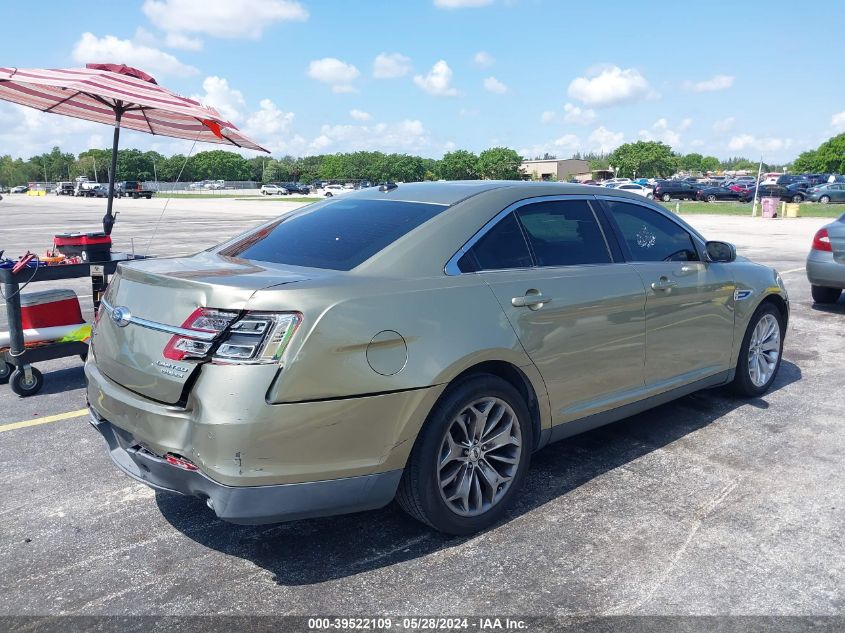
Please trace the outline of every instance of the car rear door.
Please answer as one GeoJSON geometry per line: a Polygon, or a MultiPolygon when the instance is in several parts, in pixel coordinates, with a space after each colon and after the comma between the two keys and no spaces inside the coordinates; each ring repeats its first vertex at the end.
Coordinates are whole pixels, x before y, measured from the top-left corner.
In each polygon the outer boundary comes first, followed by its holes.
{"type": "Polygon", "coordinates": [[[727,265],[703,261],[703,242],[666,213],[638,201],[604,197],[603,202],[626,257],[641,277],[646,291],[646,342],[645,385],[648,392],[657,393],[713,375],[730,367],[734,327],[734,284],[727,265]]]}
{"type": "Polygon", "coordinates": [[[490,287],[529,356],[538,368],[546,384],[555,425],[638,400],[643,389],[645,289],[639,276],[632,267],[612,257],[604,232],[594,211],[594,197],[563,197],[529,198],[513,205],[503,212],[476,237],[472,246],[459,262],[461,270],[478,273],[490,287]]]}

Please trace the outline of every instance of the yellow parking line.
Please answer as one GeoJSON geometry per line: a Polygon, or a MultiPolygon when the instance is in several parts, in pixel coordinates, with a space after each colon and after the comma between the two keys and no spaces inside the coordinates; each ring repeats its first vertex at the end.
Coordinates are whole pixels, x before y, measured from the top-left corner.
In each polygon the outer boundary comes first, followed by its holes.
{"type": "Polygon", "coordinates": [[[83,409],[74,411],[24,421],[0,425],[0,433],[17,429],[40,425],[84,416],[88,414],[88,409],[83,409]]]}

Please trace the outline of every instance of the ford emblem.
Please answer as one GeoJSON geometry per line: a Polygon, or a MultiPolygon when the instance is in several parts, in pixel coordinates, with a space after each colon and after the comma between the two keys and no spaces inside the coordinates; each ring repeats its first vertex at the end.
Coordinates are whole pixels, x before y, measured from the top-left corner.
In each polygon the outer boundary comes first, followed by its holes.
{"type": "Polygon", "coordinates": [[[114,308],[111,314],[111,318],[116,325],[120,327],[126,327],[131,321],[132,316],[128,308],[122,306],[114,308]]]}

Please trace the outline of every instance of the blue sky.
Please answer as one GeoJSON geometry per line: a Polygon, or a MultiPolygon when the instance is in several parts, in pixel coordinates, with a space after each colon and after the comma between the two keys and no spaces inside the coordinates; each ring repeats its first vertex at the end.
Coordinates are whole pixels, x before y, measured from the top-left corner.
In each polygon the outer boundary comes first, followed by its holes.
{"type": "MultiPolygon", "coordinates": [[[[126,0],[111,3],[76,1],[71,11],[65,2],[6,3],[0,65],[23,67],[67,67],[90,62],[123,62],[151,72],[162,85],[210,104],[277,156],[374,149],[438,157],[452,148],[479,150],[501,144],[531,155],[550,152],[566,158],[576,151],[608,151],[623,142],[645,139],[664,140],[678,151],[785,161],[845,129],[845,82],[840,81],[843,55],[839,1],[816,0],[811,15],[798,15],[794,4],[776,0],[744,3],[638,2],[577,3],[559,0],[432,0],[332,2],[325,0],[126,0]]],[[[110,144],[110,128],[0,104],[0,152],[23,157],[49,150],[55,144],[74,152],[110,144]]],[[[189,149],[185,142],[126,132],[122,145],[171,153],[189,149]]]]}

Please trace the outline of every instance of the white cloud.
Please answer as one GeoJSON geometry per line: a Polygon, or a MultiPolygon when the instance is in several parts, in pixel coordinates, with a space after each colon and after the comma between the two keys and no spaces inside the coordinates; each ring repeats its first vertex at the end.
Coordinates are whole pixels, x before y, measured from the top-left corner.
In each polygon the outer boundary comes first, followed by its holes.
{"type": "Polygon", "coordinates": [[[777,137],[758,137],[748,134],[741,134],[731,138],[728,144],[728,149],[732,151],[755,150],[761,152],[776,152],[791,147],[793,140],[788,138],[784,139],[777,137]]]}
{"type": "Polygon", "coordinates": [[[571,82],[568,89],[569,96],[580,101],[589,106],[602,107],[642,99],[654,94],[650,84],[640,72],[634,69],[622,69],[617,66],[606,66],[595,70],[584,77],[578,77],[571,82]]]}
{"type": "Polygon", "coordinates": [[[421,75],[416,75],[413,79],[414,83],[426,92],[432,95],[439,96],[454,96],[458,94],[456,89],[450,86],[453,73],[446,61],[441,59],[435,63],[431,69],[425,76],[421,75]]]}
{"type": "Polygon", "coordinates": [[[733,116],[718,120],[713,124],[713,130],[719,133],[726,133],[730,131],[734,126],[735,122],[735,118],[733,116]]]}
{"type": "Polygon", "coordinates": [[[717,75],[706,80],[696,82],[688,80],[683,83],[683,88],[690,91],[697,92],[708,92],[725,90],[731,87],[734,83],[736,77],[728,75],[717,75]]]}
{"type": "Polygon", "coordinates": [[[588,136],[589,150],[604,153],[610,152],[621,144],[625,138],[623,132],[614,132],[608,129],[603,126],[599,126],[588,136]]]}
{"type": "Polygon", "coordinates": [[[109,35],[99,38],[87,31],[74,46],[72,56],[75,61],[82,63],[86,63],[106,60],[138,67],[154,76],[159,76],[163,75],[184,77],[194,75],[200,72],[194,67],[180,62],[175,56],[144,44],[122,39],[109,35]]]}
{"type": "Polygon", "coordinates": [[[281,111],[274,102],[265,98],[260,101],[259,110],[252,113],[247,117],[244,127],[244,131],[247,135],[256,137],[256,139],[266,139],[276,135],[285,134],[289,132],[295,117],[294,113],[281,111]]]}
{"type": "Polygon", "coordinates": [[[195,95],[191,97],[205,105],[210,106],[218,110],[222,116],[231,122],[236,123],[241,120],[246,109],[246,101],[241,91],[231,88],[227,79],[216,76],[209,76],[204,80],[202,85],[205,95],[199,96],[195,95]]]}
{"type": "Polygon", "coordinates": [[[564,118],[567,122],[580,124],[583,125],[590,125],[596,118],[596,114],[594,110],[589,108],[583,109],[570,103],[566,103],[564,106],[564,118]]]}
{"type": "Polygon", "coordinates": [[[223,38],[240,38],[257,39],[261,37],[264,30],[277,22],[296,21],[304,21],[308,19],[308,12],[300,3],[293,0],[146,0],[142,7],[144,13],[154,25],[169,33],[198,33],[223,38]]]}
{"type": "Polygon", "coordinates": [[[500,81],[495,77],[491,76],[484,79],[483,84],[485,89],[489,92],[497,94],[503,94],[507,93],[509,89],[505,84],[500,81]]]}
{"type": "Polygon", "coordinates": [[[361,121],[368,121],[372,119],[372,116],[367,112],[363,111],[359,109],[353,109],[349,111],[350,117],[356,120],[361,121]]]}
{"type": "Polygon", "coordinates": [[[474,55],[473,59],[473,63],[477,66],[481,68],[485,68],[489,67],[493,65],[495,60],[488,52],[484,51],[479,51],[474,55]]]}
{"type": "Polygon", "coordinates": [[[492,4],[493,0],[434,0],[434,5],[439,8],[449,9],[470,8],[476,8],[486,6],[492,4]]]}
{"type": "Polygon", "coordinates": [[[410,58],[398,53],[388,53],[382,52],[375,57],[373,64],[373,77],[379,79],[390,79],[404,76],[410,72],[411,68],[410,58]]]}
{"type": "Polygon", "coordinates": [[[520,155],[531,158],[548,154],[564,158],[569,155],[580,149],[581,143],[579,137],[573,134],[566,134],[552,141],[523,148],[519,150],[520,155]]]}
{"type": "Polygon", "coordinates": [[[553,141],[553,145],[557,148],[563,148],[571,150],[577,149],[580,145],[580,141],[577,135],[571,134],[567,134],[553,141]]]}
{"type": "Polygon", "coordinates": [[[554,121],[556,117],[556,113],[553,111],[544,111],[541,115],[541,122],[546,124],[550,123],[554,121]]]}
{"type": "Polygon", "coordinates": [[[845,132],[845,111],[843,111],[833,115],[831,118],[831,125],[836,132],[845,132]]]}
{"type": "MultiPolygon", "coordinates": [[[[644,140],[653,141],[660,141],[672,147],[678,147],[682,144],[681,137],[679,133],[669,128],[668,122],[666,118],[659,118],[652,126],[650,130],[639,130],[639,137],[644,140]]],[[[691,124],[691,119],[685,119],[682,125],[687,121],[691,124]]]]}
{"type": "Polygon", "coordinates": [[[331,85],[334,92],[354,92],[355,88],[351,84],[360,74],[359,70],[353,65],[344,62],[335,58],[323,58],[323,59],[311,61],[307,71],[308,76],[318,81],[331,85]]]}
{"type": "Polygon", "coordinates": [[[684,118],[681,122],[679,126],[680,131],[685,131],[689,129],[693,123],[693,119],[691,118],[684,118]]]}
{"type": "Polygon", "coordinates": [[[314,152],[330,150],[335,151],[376,150],[390,152],[421,152],[430,146],[431,142],[421,121],[408,119],[392,123],[379,123],[372,125],[323,125],[318,136],[310,143],[314,152]]]}
{"type": "Polygon", "coordinates": [[[191,51],[200,51],[203,47],[203,41],[198,38],[188,36],[182,33],[171,32],[166,34],[165,40],[165,44],[167,47],[191,51]]]}

